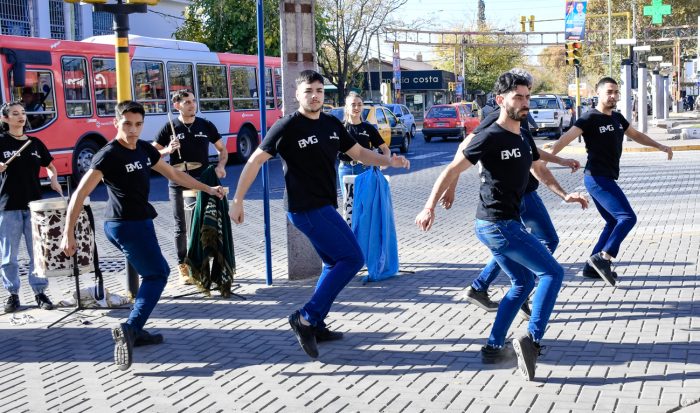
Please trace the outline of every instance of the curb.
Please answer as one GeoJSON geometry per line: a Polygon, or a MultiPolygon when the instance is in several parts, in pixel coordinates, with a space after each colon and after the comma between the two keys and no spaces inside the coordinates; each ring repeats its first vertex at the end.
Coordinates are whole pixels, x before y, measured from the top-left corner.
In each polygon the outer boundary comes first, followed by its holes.
{"type": "MultiPolygon", "coordinates": [[[[670,146],[674,152],[681,151],[691,151],[700,150],[700,143],[695,145],[684,145],[670,146]]],[[[646,147],[624,147],[622,152],[658,152],[658,150],[654,148],[646,147]]],[[[586,147],[566,147],[559,153],[565,153],[586,154],[586,147]]],[[[550,150],[554,143],[549,143],[542,146],[543,150],[544,149],[550,150]]]]}

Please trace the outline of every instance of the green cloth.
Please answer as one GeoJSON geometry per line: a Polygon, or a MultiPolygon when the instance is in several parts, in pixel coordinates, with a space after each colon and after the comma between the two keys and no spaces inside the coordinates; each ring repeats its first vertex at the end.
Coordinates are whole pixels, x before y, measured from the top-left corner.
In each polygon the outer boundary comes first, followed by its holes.
{"type": "MultiPolygon", "coordinates": [[[[222,296],[226,298],[230,297],[235,269],[235,262],[231,223],[228,212],[228,202],[225,196],[222,200],[200,191],[197,196],[196,204],[193,213],[186,260],[192,271],[192,278],[199,289],[209,297],[213,284],[217,286],[222,296]],[[214,260],[210,269],[210,259],[214,260]]],[[[208,186],[220,186],[220,181],[216,174],[213,166],[209,166],[198,179],[208,186]]]]}

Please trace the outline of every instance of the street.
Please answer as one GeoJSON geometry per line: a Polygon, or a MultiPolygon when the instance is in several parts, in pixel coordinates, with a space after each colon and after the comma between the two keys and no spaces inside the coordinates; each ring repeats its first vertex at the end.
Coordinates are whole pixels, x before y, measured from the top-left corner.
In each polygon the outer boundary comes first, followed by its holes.
{"type": "MultiPolygon", "coordinates": [[[[136,349],[133,368],[124,372],[114,369],[109,327],[126,317],[127,310],[84,310],[47,330],[46,326],[69,311],[70,307],[48,312],[35,309],[27,284],[21,290],[22,305],[33,319],[22,325],[10,325],[11,314],[0,315],[0,365],[5,370],[0,383],[0,411],[15,411],[276,412],[352,411],[357,412],[498,412],[556,412],[571,411],[664,412],[696,400],[700,391],[700,361],[697,293],[700,280],[698,258],[700,247],[700,151],[678,152],[669,163],[661,153],[624,153],[620,182],[639,218],[615,263],[620,277],[617,288],[577,276],[604,223],[593,207],[586,211],[563,202],[545,188],[539,189],[562,241],[554,257],[565,267],[565,279],[545,339],[534,382],[525,382],[513,363],[494,366],[482,365],[479,350],[486,342],[494,315],[467,303],[460,296],[490,256],[488,250],[473,236],[473,221],[478,195],[477,169],[473,168],[462,175],[453,209],[436,211],[437,221],[431,232],[421,233],[413,223],[442,167],[451,160],[459,142],[436,139],[427,145],[419,134],[413,141],[408,156],[412,163],[410,171],[389,170],[398,236],[401,274],[389,280],[363,285],[359,276],[341,293],[328,318],[330,328],[346,333],[342,341],[321,344],[319,361],[312,361],[300,350],[285,317],[309,298],[316,280],[286,281],[287,261],[281,161],[270,161],[273,273],[274,285],[265,287],[262,191],[259,177],[246,200],[246,223],[233,227],[239,287],[233,290],[247,300],[210,298],[197,294],[177,298],[196,289],[176,285],[172,217],[164,178],[152,177],[152,200],[160,215],[155,221],[159,242],[171,266],[171,281],[146,328],[165,335],[165,344],[136,349]]],[[[105,190],[99,188],[91,200],[96,211],[98,247],[109,290],[123,295],[123,260],[106,240],[101,229],[105,190]]],[[[550,166],[563,188],[582,191],[582,173],[550,166]]],[[[68,295],[72,280],[52,278],[48,294],[57,302],[68,295]]],[[[243,165],[228,166],[224,185],[234,188],[243,165]]],[[[509,286],[505,276],[500,276],[493,290],[498,300],[509,286]]],[[[511,327],[511,336],[523,334],[527,325],[518,318],[511,327]]],[[[83,286],[91,285],[90,275],[82,275],[83,286]]],[[[568,155],[585,162],[585,154],[568,155]]]]}

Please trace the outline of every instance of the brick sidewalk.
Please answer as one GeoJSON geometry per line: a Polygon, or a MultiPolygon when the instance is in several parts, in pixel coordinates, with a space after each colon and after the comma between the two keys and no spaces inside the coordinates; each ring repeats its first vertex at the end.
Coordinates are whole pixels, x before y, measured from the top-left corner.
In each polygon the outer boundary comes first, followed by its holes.
{"type": "MultiPolygon", "coordinates": [[[[664,412],[697,400],[700,390],[700,329],[698,300],[700,233],[700,151],[678,152],[671,163],[654,153],[624,153],[621,182],[640,220],[624,244],[616,268],[621,280],[615,289],[577,275],[603,224],[595,209],[584,211],[562,203],[545,189],[539,189],[562,240],[556,256],[566,269],[565,281],[543,343],[548,348],[539,361],[535,382],[525,382],[513,364],[495,367],[482,365],[478,349],[485,343],[494,315],[467,304],[459,298],[465,286],[476,276],[490,254],[472,234],[478,182],[475,168],[462,176],[453,210],[439,211],[437,225],[428,233],[420,233],[412,224],[443,164],[451,159],[456,145],[432,143],[435,153],[413,160],[413,172],[391,177],[402,270],[413,271],[383,282],[363,285],[357,277],[341,294],[329,317],[331,328],[346,332],[346,340],[320,345],[320,361],[310,361],[300,349],[287,325],[286,316],[305,301],[313,290],[314,280],[286,282],[285,226],[279,190],[272,194],[274,286],[264,286],[262,201],[246,201],[246,225],[234,227],[239,290],[248,300],[173,296],[194,290],[169,284],[147,327],[165,335],[164,345],[136,349],[134,367],[123,373],[112,366],[112,344],[108,328],[126,316],[126,310],[85,311],[50,329],[44,328],[67,311],[24,310],[38,321],[11,327],[8,315],[0,315],[0,411],[257,412],[329,412],[333,411],[364,412],[528,412],[664,412]]],[[[119,294],[122,262],[99,230],[98,239],[109,288],[119,294]]],[[[168,202],[158,202],[157,235],[173,269],[172,221],[168,202]]],[[[582,190],[582,176],[557,167],[552,170],[565,188],[582,190]]],[[[69,279],[52,279],[51,296],[55,299],[72,286],[69,279]]],[[[520,336],[527,324],[516,319],[511,332],[520,336]]],[[[507,288],[504,276],[495,289],[499,298],[507,288]]],[[[22,303],[31,302],[27,285],[23,287],[22,303]]],[[[96,203],[97,218],[104,204],[96,203]]]]}

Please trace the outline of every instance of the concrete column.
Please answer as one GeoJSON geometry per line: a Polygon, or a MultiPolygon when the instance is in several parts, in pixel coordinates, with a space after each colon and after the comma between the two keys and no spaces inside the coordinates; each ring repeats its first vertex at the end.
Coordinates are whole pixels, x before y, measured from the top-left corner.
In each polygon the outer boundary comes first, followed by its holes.
{"type": "Polygon", "coordinates": [[[647,94],[647,69],[646,64],[640,62],[638,65],[638,77],[637,75],[638,82],[637,89],[638,93],[637,108],[638,113],[637,124],[637,129],[641,132],[646,133],[648,129],[647,102],[648,101],[647,94]]]}
{"type": "Polygon", "coordinates": [[[662,76],[662,82],[663,88],[662,86],[663,96],[663,107],[661,112],[664,119],[669,119],[669,106],[671,103],[671,97],[669,89],[670,85],[670,80],[668,76],[662,76]]]}
{"type": "Polygon", "coordinates": [[[621,63],[621,81],[622,85],[621,90],[621,97],[619,103],[619,109],[623,115],[628,121],[632,119],[632,96],[631,81],[632,77],[631,74],[632,68],[630,59],[623,59],[621,63]]]}
{"type": "Polygon", "coordinates": [[[50,25],[49,0],[37,0],[34,4],[37,6],[34,10],[35,21],[36,27],[35,33],[38,37],[43,38],[50,38],[50,25]]]}
{"type": "MultiPolygon", "coordinates": [[[[80,9],[81,17],[82,30],[83,38],[87,38],[94,35],[93,22],[93,13],[91,5],[81,5],[80,9]]],[[[82,40],[81,38],[77,40],[82,40]]]]}
{"type": "MultiPolygon", "coordinates": [[[[290,114],[298,109],[298,103],[295,98],[296,85],[295,80],[300,72],[307,70],[317,70],[315,37],[314,4],[314,0],[285,0],[280,2],[282,71],[284,114],[290,114]]],[[[320,275],[321,269],[321,261],[307,237],[287,220],[287,230],[288,278],[293,279],[311,278],[320,275]]]]}
{"type": "Polygon", "coordinates": [[[653,119],[657,120],[661,118],[662,114],[663,97],[662,84],[662,80],[658,70],[652,70],[652,113],[653,119]]]}

